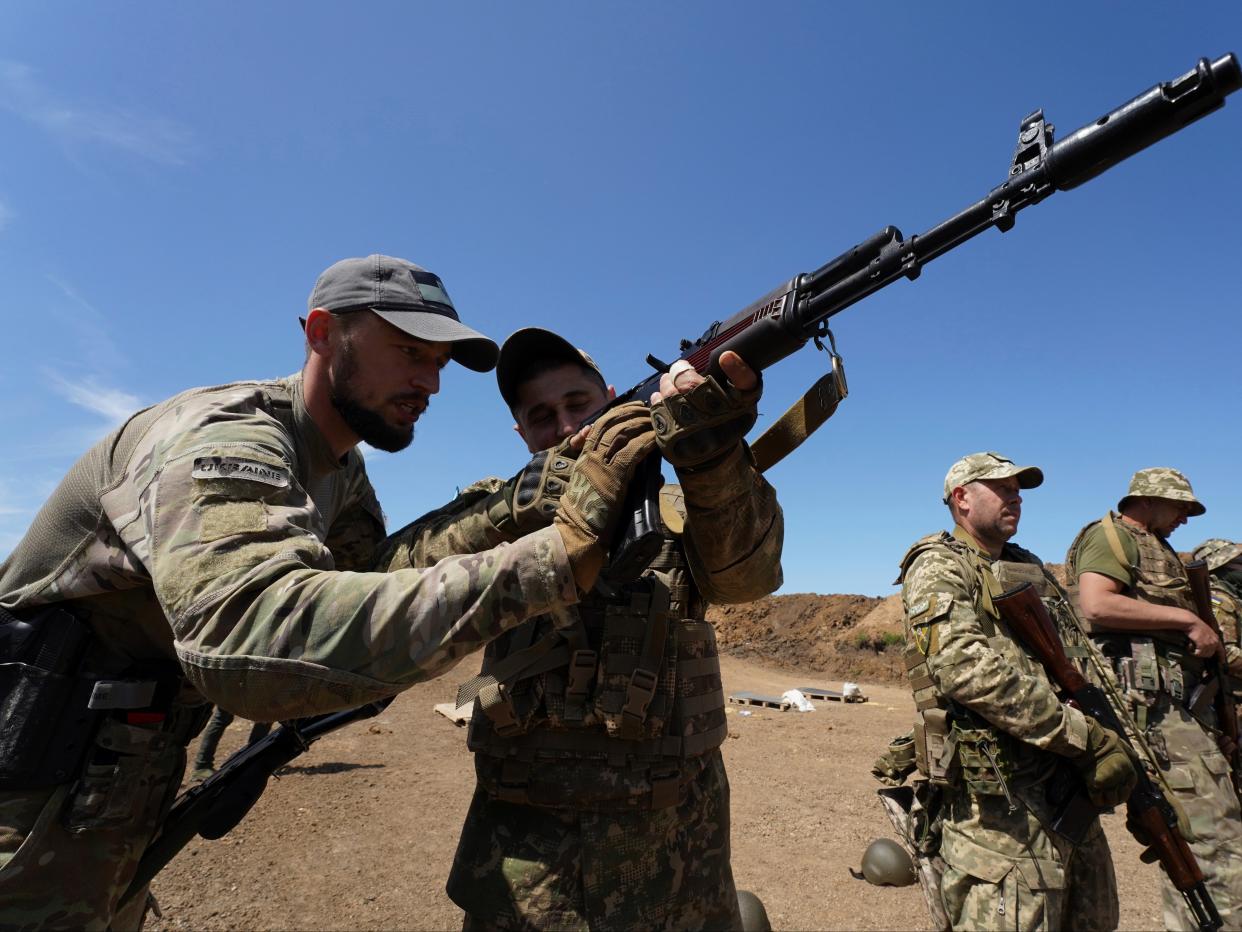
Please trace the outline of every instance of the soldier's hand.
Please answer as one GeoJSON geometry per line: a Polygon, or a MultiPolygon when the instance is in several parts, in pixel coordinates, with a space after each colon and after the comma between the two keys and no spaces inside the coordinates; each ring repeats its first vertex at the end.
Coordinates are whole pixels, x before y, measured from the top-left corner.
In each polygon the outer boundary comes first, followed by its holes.
{"type": "Polygon", "coordinates": [[[761,387],[759,375],[734,352],[727,351],[720,356],[720,366],[726,377],[724,387],[714,378],[701,376],[686,360],[677,360],[660,379],[660,390],[651,396],[651,414],[662,456],[673,466],[683,470],[707,469],[721,461],[734,450],[756,420],[761,387]]]}
{"type": "Polygon", "coordinates": [[[1195,616],[1193,625],[1186,630],[1186,634],[1191,642],[1192,650],[1195,656],[1206,659],[1216,657],[1224,663],[1226,659],[1224,645],[1211,626],[1195,616]]]}
{"type": "Polygon", "coordinates": [[[568,485],[574,461],[582,445],[581,441],[574,445],[576,435],[561,442],[558,446],[536,453],[526,467],[515,477],[511,509],[514,524],[520,533],[526,534],[544,527],[551,523],[558,507],[560,499],[568,485]]]}
{"type": "Polygon", "coordinates": [[[1137,782],[1136,765],[1126,744],[1112,731],[1102,726],[1090,716],[1085,716],[1088,724],[1087,747],[1073,762],[1083,779],[1089,797],[1094,805],[1102,809],[1111,808],[1127,800],[1137,782]]]}
{"type": "Polygon", "coordinates": [[[627,487],[636,467],[655,448],[655,437],[649,410],[640,402],[630,402],[610,410],[592,425],[572,470],[567,490],[562,495],[553,522],[562,536],[578,588],[584,592],[592,588],[603,565],[605,550],[619,519],[627,487]]]}

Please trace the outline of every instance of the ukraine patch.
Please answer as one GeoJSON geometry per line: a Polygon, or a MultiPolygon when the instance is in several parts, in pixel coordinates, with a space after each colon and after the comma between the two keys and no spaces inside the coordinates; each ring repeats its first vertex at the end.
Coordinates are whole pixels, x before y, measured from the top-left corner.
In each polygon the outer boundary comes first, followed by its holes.
{"type": "Polygon", "coordinates": [[[283,468],[254,460],[236,457],[210,456],[195,458],[192,474],[193,479],[241,479],[255,481],[280,488],[287,487],[290,482],[289,471],[283,468]]]}

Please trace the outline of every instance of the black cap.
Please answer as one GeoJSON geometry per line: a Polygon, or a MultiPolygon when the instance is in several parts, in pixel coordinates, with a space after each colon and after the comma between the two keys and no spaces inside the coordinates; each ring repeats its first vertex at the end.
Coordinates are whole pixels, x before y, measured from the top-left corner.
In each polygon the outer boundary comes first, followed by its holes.
{"type": "Polygon", "coordinates": [[[607,383],[595,361],[584,351],[574,346],[558,334],[542,328],[531,327],[517,330],[507,338],[501,347],[496,367],[497,383],[503,398],[511,411],[516,407],[519,382],[524,371],[532,360],[557,360],[586,367],[598,377],[601,386],[606,388],[607,383]]]}
{"type": "Polygon", "coordinates": [[[450,357],[472,371],[486,372],[495,367],[499,352],[495,342],[461,323],[457,313],[440,279],[435,274],[403,259],[374,254],[367,257],[344,259],[332,265],[320,275],[308,299],[308,309],[322,308],[337,313],[368,309],[408,334],[423,340],[452,344],[450,357]]]}

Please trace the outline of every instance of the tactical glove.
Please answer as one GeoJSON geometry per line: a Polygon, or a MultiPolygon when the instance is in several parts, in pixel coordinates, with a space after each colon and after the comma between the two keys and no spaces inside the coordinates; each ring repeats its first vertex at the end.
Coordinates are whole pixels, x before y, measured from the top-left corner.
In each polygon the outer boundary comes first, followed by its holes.
{"type": "Polygon", "coordinates": [[[606,547],[618,523],[627,487],[637,465],[651,453],[656,445],[649,409],[640,402],[630,402],[610,410],[593,424],[573,468],[567,489],[562,495],[553,523],[562,536],[578,588],[584,593],[592,588],[603,565],[606,547]]]}
{"type": "Polygon", "coordinates": [[[577,451],[571,449],[568,438],[556,447],[536,453],[526,467],[515,477],[511,503],[512,522],[520,534],[526,534],[549,525],[555,516],[561,497],[568,485],[577,451]]]}
{"type": "Polygon", "coordinates": [[[1136,766],[1127,747],[1113,731],[1102,726],[1090,716],[1085,716],[1088,724],[1087,747],[1072,761],[1084,780],[1088,795],[1094,805],[1102,809],[1111,808],[1125,801],[1135,787],[1137,780],[1136,766]]]}
{"type": "Polygon", "coordinates": [[[757,420],[757,403],[761,394],[761,386],[744,393],[727,382],[723,387],[714,377],[708,376],[705,380],[688,391],[664,398],[652,406],[651,415],[662,457],[679,470],[692,471],[707,469],[721,461],[735,448],[757,420]]]}

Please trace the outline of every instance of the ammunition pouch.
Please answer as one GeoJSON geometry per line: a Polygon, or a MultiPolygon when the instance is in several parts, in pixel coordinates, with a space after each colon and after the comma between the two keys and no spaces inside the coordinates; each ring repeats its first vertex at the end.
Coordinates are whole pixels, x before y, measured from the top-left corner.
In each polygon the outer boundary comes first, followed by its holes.
{"type": "Polygon", "coordinates": [[[1186,648],[1185,639],[1096,635],[1095,640],[1112,665],[1122,691],[1130,699],[1135,720],[1140,730],[1145,730],[1149,715],[1154,711],[1170,705],[1181,706],[1207,727],[1215,727],[1215,713],[1212,701],[1220,683],[1214,678],[1205,679],[1206,665],[1186,648]]]}

